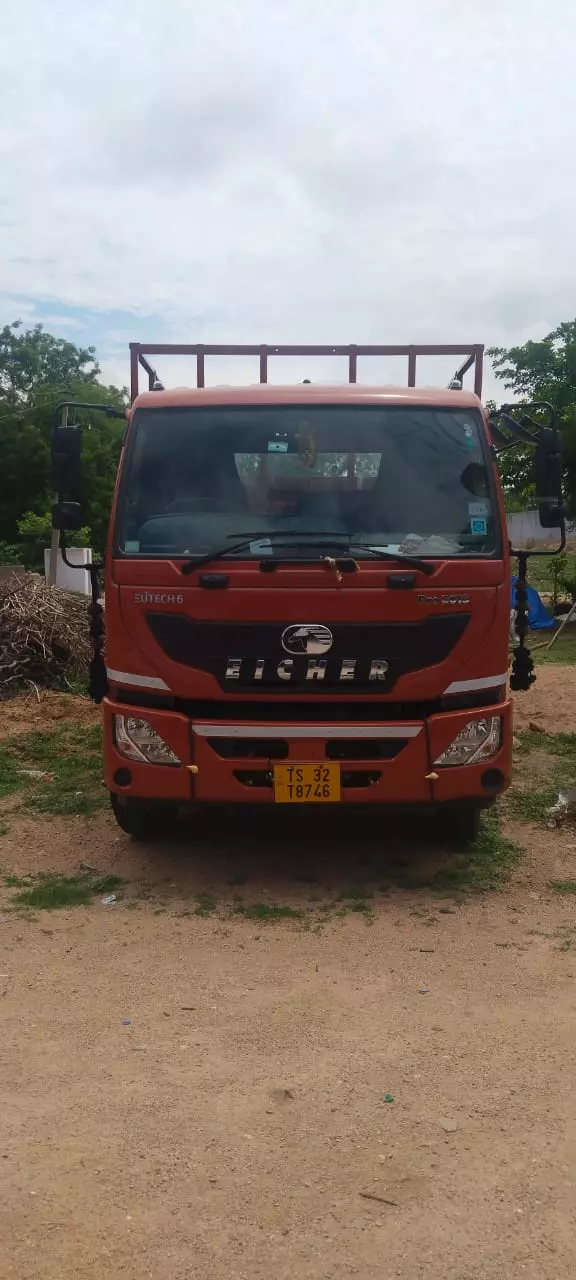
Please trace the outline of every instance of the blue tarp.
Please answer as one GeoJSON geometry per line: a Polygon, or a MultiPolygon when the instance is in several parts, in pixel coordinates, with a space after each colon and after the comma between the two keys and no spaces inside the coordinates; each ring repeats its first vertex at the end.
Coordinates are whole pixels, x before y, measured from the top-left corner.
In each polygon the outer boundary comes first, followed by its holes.
{"type": "MultiPolygon", "coordinates": [[[[528,609],[529,625],[531,629],[545,629],[554,627],[556,623],[556,619],[550,616],[543,603],[538,593],[534,587],[528,585],[527,589],[528,601],[528,609]]],[[[516,608],[515,597],[517,578],[512,576],[511,585],[511,609],[516,608]]]]}

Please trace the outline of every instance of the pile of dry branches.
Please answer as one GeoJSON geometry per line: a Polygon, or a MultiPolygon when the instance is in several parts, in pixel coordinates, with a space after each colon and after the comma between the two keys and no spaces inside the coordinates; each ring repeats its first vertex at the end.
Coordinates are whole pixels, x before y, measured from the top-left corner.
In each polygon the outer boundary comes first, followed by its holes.
{"type": "Polygon", "coordinates": [[[86,671],[90,658],[89,623],[86,599],[59,589],[49,587],[41,577],[34,574],[23,574],[0,580],[0,697],[9,695],[18,685],[50,686],[64,679],[80,675],[86,671]]]}

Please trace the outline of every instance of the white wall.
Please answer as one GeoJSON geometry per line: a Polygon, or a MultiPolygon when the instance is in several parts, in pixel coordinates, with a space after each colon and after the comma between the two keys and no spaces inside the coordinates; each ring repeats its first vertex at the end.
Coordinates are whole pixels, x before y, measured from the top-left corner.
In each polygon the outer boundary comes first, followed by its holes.
{"type": "MultiPolygon", "coordinates": [[[[552,529],[543,529],[540,524],[538,510],[529,510],[524,512],[507,514],[508,535],[513,546],[519,549],[523,548],[530,539],[553,548],[559,542],[559,531],[552,529]]],[[[569,542],[574,542],[576,531],[574,524],[567,525],[567,538],[569,542]]]]}
{"type": "MultiPolygon", "coordinates": [[[[71,592],[89,596],[91,592],[89,570],[79,567],[72,568],[65,564],[60,550],[59,550],[57,569],[56,586],[71,592]]],[[[92,563],[92,550],[88,548],[66,548],[66,555],[73,565],[84,566],[92,563]]],[[[45,549],[44,554],[44,568],[46,580],[48,581],[49,573],[50,549],[45,549]]]]}

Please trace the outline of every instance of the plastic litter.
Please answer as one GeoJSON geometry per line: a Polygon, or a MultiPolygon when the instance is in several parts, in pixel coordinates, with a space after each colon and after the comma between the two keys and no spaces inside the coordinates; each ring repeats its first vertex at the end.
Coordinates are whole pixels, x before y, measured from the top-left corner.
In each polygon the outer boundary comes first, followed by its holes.
{"type": "MultiPolygon", "coordinates": [[[[526,589],[527,593],[528,617],[530,629],[550,629],[556,626],[556,619],[552,617],[544,605],[539,594],[534,587],[528,584],[526,589]]],[[[516,593],[517,577],[511,577],[511,597],[510,602],[511,610],[515,618],[516,608],[516,593]]],[[[517,641],[515,630],[511,640],[517,641]]]]}
{"type": "Polygon", "coordinates": [[[394,1097],[392,1094],[388,1093],[384,1095],[384,1102],[389,1103],[393,1103],[394,1101],[394,1097]]]}
{"type": "Polygon", "coordinates": [[[122,1021],[122,1025],[125,1026],[130,1026],[131,1024],[131,1020],[127,1019],[123,1019],[122,1021]]]}
{"type": "Polygon", "coordinates": [[[567,818],[576,816],[576,788],[567,788],[559,792],[558,799],[547,811],[547,827],[554,828],[560,825],[567,818]]]}
{"type": "Polygon", "coordinates": [[[430,989],[427,985],[423,984],[418,988],[418,992],[421,994],[425,994],[429,993],[430,989]]]}
{"type": "Polygon", "coordinates": [[[105,896],[101,899],[102,905],[107,906],[113,905],[117,900],[117,894],[109,894],[105,896]]]}

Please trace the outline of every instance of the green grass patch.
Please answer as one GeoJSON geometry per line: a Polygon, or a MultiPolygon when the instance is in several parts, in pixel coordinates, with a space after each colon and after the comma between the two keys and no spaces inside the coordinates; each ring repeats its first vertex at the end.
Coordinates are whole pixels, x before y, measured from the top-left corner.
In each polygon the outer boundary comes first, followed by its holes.
{"type": "Polygon", "coordinates": [[[339,891],[330,906],[335,909],[338,916],[343,917],[349,914],[362,914],[366,916],[371,915],[373,908],[371,900],[374,896],[373,890],[365,886],[352,886],[345,887],[339,891]]]}
{"type": "Polygon", "coordinates": [[[519,739],[521,752],[528,754],[535,750],[542,750],[551,755],[569,759],[576,769],[576,733],[555,734],[551,733],[540,733],[532,731],[522,731],[517,734],[519,739]]]}
{"type": "MultiPolygon", "coordinates": [[[[29,877],[19,883],[27,885],[11,898],[12,905],[22,908],[32,908],[40,910],[50,910],[89,905],[95,896],[112,892],[123,883],[119,877],[112,875],[95,878],[91,876],[66,876],[55,874],[46,874],[37,877],[31,884],[29,877]]],[[[4,882],[15,881],[17,877],[6,877],[4,882]]]]}
{"type": "Polygon", "coordinates": [[[23,888],[34,884],[34,877],[30,875],[23,877],[18,876],[11,873],[9,873],[3,876],[3,880],[6,887],[15,888],[23,888]]]}
{"type": "Polygon", "coordinates": [[[554,950],[560,952],[574,952],[576,949],[576,928],[572,925],[562,925],[555,930],[553,934],[547,934],[543,936],[555,939],[554,946],[554,950]]]}
{"type": "Polygon", "coordinates": [[[216,911],[217,905],[216,899],[207,893],[203,893],[196,896],[196,906],[194,910],[194,915],[204,917],[212,915],[216,911]]]}
{"type": "Polygon", "coordinates": [[[520,743],[519,760],[515,767],[515,774],[520,785],[513,786],[506,794],[502,803],[503,811],[524,821],[545,822],[548,810],[557,802],[559,791],[574,787],[576,778],[576,734],[554,734],[529,731],[518,734],[520,743]],[[539,758],[532,762],[531,757],[536,751],[539,758]]]}
{"type": "Polygon", "coordinates": [[[5,742],[0,748],[0,797],[5,797],[15,792],[24,785],[22,778],[18,771],[18,766],[10,754],[7,744],[5,742]]]}
{"type": "Polygon", "coordinates": [[[364,898],[364,899],[349,900],[343,903],[337,913],[339,916],[343,917],[349,914],[361,914],[368,916],[372,914],[372,904],[364,898]]]}
{"type": "MultiPolygon", "coordinates": [[[[554,584],[554,561],[556,557],[551,555],[548,557],[544,556],[531,558],[530,565],[530,574],[529,579],[531,584],[540,592],[552,593],[554,584]]],[[[512,571],[515,576],[518,572],[518,563],[517,559],[513,559],[512,564],[512,571]]]]}
{"type": "Polygon", "coordinates": [[[545,821],[548,809],[558,800],[558,785],[553,784],[547,787],[538,789],[526,787],[511,787],[506,794],[504,806],[507,814],[527,822],[541,822],[545,821]]]}
{"type": "Polygon", "coordinates": [[[102,784],[101,725],[80,725],[65,721],[45,732],[30,733],[13,737],[4,742],[0,751],[0,796],[21,793],[22,807],[29,812],[39,814],[67,815],[90,814],[107,806],[107,797],[102,784]],[[45,778],[30,777],[29,770],[45,771],[50,776],[45,778]]]}
{"type": "Polygon", "coordinates": [[[374,896],[373,891],[365,887],[355,886],[351,886],[341,889],[336,896],[337,901],[344,902],[363,901],[374,896]]]}
{"type": "Polygon", "coordinates": [[[568,734],[547,734],[545,740],[545,749],[555,756],[565,758],[569,760],[574,768],[576,768],[576,733],[570,733],[568,734]]]}
{"type": "Polygon", "coordinates": [[[548,882],[548,888],[556,892],[564,894],[576,894],[576,880],[560,880],[558,881],[552,881],[548,882]]]}
{"type": "MultiPolygon", "coordinates": [[[[543,632],[532,633],[528,642],[535,664],[540,665],[572,665],[576,663],[576,624],[570,623],[558,638],[551,649],[544,647],[535,649],[534,645],[541,643],[543,632]]],[[[551,638],[554,633],[550,630],[547,634],[551,638]]]]}
{"type": "Polygon", "coordinates": [[[505,885],[514,869],[524,856],[520,846],[506,837],[501,830],[498,815],[493,809],[482,814],[480,833],[476,840],[470,843],[464,852],[457,855],[435,873],[429,881],[429,887],[438,892],[485,892],[499,890],[505,885]]]}
{"type": "Polygon", "coordinates": [[[65,694],[70,694],[74,697],[82,697],[87,698],[88,685],[89,681],[89,673],[87,669],[83,674],[75,676],[67,676],[55,681],[54,688],[61,691],[65,694]]]}
{"type": "Polygon", "coordinates": [[[271,904],[258,902],[250,904],[238,903],[234,905],[233,913],[254,921],[265,922],[272,922],[283,919],[301,919],[302,911],[287,905],[271,904]]]}
{"type": "MultiPolygon", "coordinates": [[[[555,572],[560,576],[557,585],[557,600],[569,604],[570,597],[564,582],[576,579],[576,555],[569,552],[562,556],[534,556],[529,561],[529,583],[540,593],[553,598],[555,585],[555,572]]],[[[543,647],[534,650],[534,646],[550,640],[554,634],[554,630],[529,632],[528,645],[533,651],[534,662],[544,665],[555,664],[570,665],[576,663],[576,626],[570,623],[555,642],[551,650],[543,647]]],[[[517,575],[518,567],[517,561],[513,561],[513,572],[517,575]]]]}
{"type": "MultiPolygon", "coordinates": [[[[559,567],[559,557],[552,555],[548,556],[539,556],[531,557],[529,563],[529,581],[540,593],[544,592],[552,595],[554,588],[554,571],[559,567]]],[[[568,578],[576,578],[576,554],[567,551],[565,555],[565,566],[561,576],[568,578]]],[[[560,588],[558,599],[568,599],[567,593],[560,588]]],[[[518,561],[513,560],[513,572],[517,575],[518,567],[518,561]]]]}

